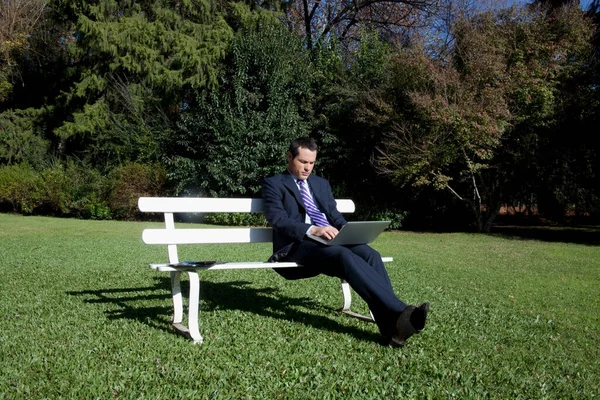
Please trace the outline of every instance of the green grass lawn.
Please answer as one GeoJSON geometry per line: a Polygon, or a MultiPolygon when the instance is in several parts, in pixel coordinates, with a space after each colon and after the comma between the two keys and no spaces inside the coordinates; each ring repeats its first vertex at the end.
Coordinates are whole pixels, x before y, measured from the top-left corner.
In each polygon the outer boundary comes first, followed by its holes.
{"type": "MultiPolygon", "coordinates": [[[[395,257],[387,266],[398,296],[409,303],[431,302],[430,320],[423,333],[412,338],[402,350],[379,346],[376,326],[335,312],[342,302],[338,281],[323,276],[302,281],[286,281],[271,270],[205,271],[201,276],[201,332],[206,340],[200,347],[170,330],[171,304],[168,274],[151,271],[146,264],[167,261],[165,247],[143,245],[140,232],[156,223],[74,220],[0,214],[0,398],[155,399],[327,399],[466,398],[579,399],[600,397],[600,246],[461,233],[443,234],[400,232],[384,233],[373,245],[382,255],[395,257]]],[[[180,259],[212,259],[233,261],[264,260],[270,255],[270,244],[184,246],[180,259]]],[[[355,311],[366,312],[365,304],[354,295],[355,311]]]]}

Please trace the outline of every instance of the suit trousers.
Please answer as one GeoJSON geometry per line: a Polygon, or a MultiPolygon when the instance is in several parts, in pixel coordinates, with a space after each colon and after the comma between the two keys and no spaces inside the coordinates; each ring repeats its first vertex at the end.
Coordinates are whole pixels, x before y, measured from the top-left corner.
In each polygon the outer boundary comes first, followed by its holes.
{"type": "Polygon", "coordinates": [[[393,334],[397,318],[407,306],[395,294],[389,277],[379,253],[367,245],[338,246],[340,245],[326,246],[310,240],[305,240],[295,244],[287,259],[303,265],[308,271],[309,275],[315,276],[321,273],[346,280],[352,288],[368,305],[382,334],[386,336],[393,334]]]}

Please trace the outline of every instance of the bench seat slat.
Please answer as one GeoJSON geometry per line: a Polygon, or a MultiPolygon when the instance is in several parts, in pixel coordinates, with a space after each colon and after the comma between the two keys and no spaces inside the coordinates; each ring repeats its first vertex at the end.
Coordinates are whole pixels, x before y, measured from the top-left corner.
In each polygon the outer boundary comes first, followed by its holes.
{"type": "Polygon", "coordinates": [[[210,229],[146,229],[143,231],[142,238],[145,244],[185,244],[244,243],[267,242],[272,242],[272,228],[236,228],[210,229]]]}
{"type": "MultiPolygon", "coordinates": [[[[163,272],[172,271],[204,270],[215,270],[238,269],[249,269],[272,268],[290,268],[300,266],[296,263],[292,262],[280,262],[276,263],[262,262],[223,262],[225,263],[220,263],[207,267],[173,267],[168,264],[150,264],[150,268],[154,270],[163,272]]],[[[393,257],[382,257],[382,262],[389,262],[393,261],[393,257]]]]}
{"type": "Polygon", "coordinates": [[[226,262],[224,263],[220,263],[207,267],[173,267],[168,264],[150,264],[151,269],[163,272],[168,271],[177,271],[200,270],[215,270],[238,269],[249,269],[272,268],[287,268],[298,267],[298,263],[290,262],[269,263],[267,262],[226,262]]]}

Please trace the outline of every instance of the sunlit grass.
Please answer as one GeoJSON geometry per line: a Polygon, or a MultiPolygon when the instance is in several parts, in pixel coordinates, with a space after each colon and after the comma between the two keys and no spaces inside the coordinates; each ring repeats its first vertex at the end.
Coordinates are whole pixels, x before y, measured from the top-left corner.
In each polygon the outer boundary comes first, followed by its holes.
{"type": "MultiPolygon", "coordinates": [[[[399,297],[410,303],[430,302],[432,310],[425,332],[412,338],[402,350],[379,346],[376,326],[335,312],[342,302],[337,280],[321,277],[300,281],[285,281],[271,270],[237,271],[207,271],[201,275],[201,330],[206,342],[198,347],[170,330],[171,304],[168,275],[149,271],[148,262],[166,262],[166,248],[141,243],[141,230],[155,223],[71,220],[0,214],[0,316],[1,398],[107,398],[282,399],[495,398],[593,398],[599,395],[600,291],[600,247],[569,243],[506,239],[487,235],[385,232],[373,246],[383,255],[395,257],[387,266],[399,297]]],[[[271,250],[268,244],[183,247],[181,259],[266,260],[271,250]]],[[[354,306],[358,311],[366,311],[363,303],[355,295],[354,306]]]]}

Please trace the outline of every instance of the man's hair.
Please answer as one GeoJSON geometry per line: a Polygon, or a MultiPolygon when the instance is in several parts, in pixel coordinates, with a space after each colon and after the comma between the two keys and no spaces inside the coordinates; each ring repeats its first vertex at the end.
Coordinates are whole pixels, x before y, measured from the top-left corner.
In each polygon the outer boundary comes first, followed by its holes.
{"type": "Polygon", "coordinates": [[[303,137],[295,139],[291,142],[288,150],[291,154],[294,159],[299,153],[299,147],[305,148],[311,151],[317,151],[318,147],[316,142],[313,138],[307,137],[303,137]]]}

